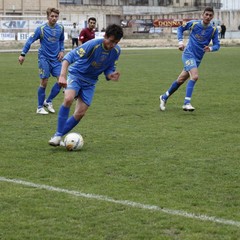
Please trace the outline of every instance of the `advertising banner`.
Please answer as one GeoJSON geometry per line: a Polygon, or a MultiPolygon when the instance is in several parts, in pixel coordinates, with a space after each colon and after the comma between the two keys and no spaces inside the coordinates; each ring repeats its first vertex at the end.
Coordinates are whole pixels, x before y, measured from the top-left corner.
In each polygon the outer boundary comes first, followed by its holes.
{"type": "Polygon", "coordinates": [[[15,40],[15,33],[9,33],[3,32],[5,33],[0,33],[0,39],[1,41],[10,40],[15,40]]]}
{"type": "Polygon", "coordinates": [[[26,41],[31,34],[24,32],[20,33],[17,33],[17,39],[18,41],[22,41],[22,40],[26,41]]]}
{"type": "Polygon", "coordinates": [[[180,20],[170,19],[155,19],[153,23],[154,27],[178,27],[193,19],[184,19],[180,20]]]}
{"type": "Polygon", "coordinates": [[[0,25],[2,29],[28,29],[29,27],[29,22],[26,20],[8,20],[4,21],[0,21],[0,25]]]}
{"type": "MultiPolygon", "coordinates": [[[[0,23],[1,29],[30,29],[32,30],[48,21],[46,20],[2,20],[0,23]]],[[[58,21],[58,23],[63,25],[64,27],[64,28],[68,29],[72,28],[73,24],[72,22],[68,21],[58,21]]]]}

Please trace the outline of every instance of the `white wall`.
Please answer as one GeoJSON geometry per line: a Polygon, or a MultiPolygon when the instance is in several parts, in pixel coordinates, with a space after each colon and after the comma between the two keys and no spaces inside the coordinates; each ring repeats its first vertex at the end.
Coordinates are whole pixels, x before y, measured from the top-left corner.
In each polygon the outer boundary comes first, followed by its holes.
{"type": "Polygon", "coordinates": [[[223,10],[239,10],[240,8],[240,0],[222,0],[221,2],[223,5],[224,6],[220,9],[223,10]]]}

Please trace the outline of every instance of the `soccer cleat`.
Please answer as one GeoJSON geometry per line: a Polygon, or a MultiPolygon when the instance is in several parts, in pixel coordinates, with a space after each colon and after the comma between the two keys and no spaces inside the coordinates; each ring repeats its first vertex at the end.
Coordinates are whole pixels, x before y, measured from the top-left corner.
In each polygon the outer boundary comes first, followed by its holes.
{"type": "Polygon", "coordinates": [[[195,108],[189,103],[182,106],[182,107],[184,111],[190,111],[191,112],[195,110],[195,108]]]}
{"type": "Polygon", "coordinates": [[[36,112],[38,114],[46,115],[49,113],[42,107],[40,108],[38,108],[36,112]]]}
{"type": "Polygon", "coordinates": [[[46,107],[50,113],[55,113],[55,110],[54,110],[52,102],[46,102],[46,99],[44,102],[44,107],[46,107]]]}
{"type": "Polygon", "coordinates": [[[54,136],[49,140],[48,144],[49,142],[49,145],[54,146],[60,146],[60,145],[62,141],[62,137],[60,136],[54,136]]]}
{"type": "Polygon", "coordinates": [[[160,109],[161,111],[165,111],[166,107],[166,100],[164,100],[162,95],[159,97],[160,101],[160,109]]]}

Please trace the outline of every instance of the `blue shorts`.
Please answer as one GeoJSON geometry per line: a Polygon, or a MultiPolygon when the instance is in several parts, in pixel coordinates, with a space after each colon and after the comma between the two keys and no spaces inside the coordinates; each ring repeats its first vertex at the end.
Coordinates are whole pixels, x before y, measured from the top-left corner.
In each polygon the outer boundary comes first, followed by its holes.
{"type": "Polygon", "coordinates": [[[61,62],[57,60],[50,60],[43,57],[41,57],[38,59],[39,75],[41,79],[49,78],[50,77],[50,73],[53,77],[58,77],[60,76],[61,68],[61,62]]]}
{"type": "Polygon", "coordinates": [[[184,65],[184,70],[188,72],[189,71],[194,68],[198,68],[199,64],[200,66],[200,61],[198,61],[194,58],[190,56],[187,56],[183,54],[182,56],[182,60],[184,65]]]}
{"type": "Polygon", "coordinates": [[[90,106],[94,95],[95,89],[95,85],[93,85],[72,75],[68,74],[66,90],[71,89],[71,90],[75,90],[76,94],[76,97],[80,97],[85,104],[89,106],[90,106]]]}

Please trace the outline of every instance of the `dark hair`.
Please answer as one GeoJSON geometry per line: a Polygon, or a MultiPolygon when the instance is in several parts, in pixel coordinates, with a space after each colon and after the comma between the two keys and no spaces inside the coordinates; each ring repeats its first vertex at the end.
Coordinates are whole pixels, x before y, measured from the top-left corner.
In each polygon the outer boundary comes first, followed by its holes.
{"type": "Polygon", "coordinates": [[[59,15],[60,11],[58,9],[54,8],[49,8],[46,10],[47,16],[50,16],[51,12],[53,12],[59,15]]]}
{"type": "Polygon", "coordinates": [[[204,10],[204,14],[206,11],[211,12],[214,14],[214,11],[212,7],[206,7],[204,10]]]}
{"type": "Polygon", "coordinates": [[[96,18],[95,17],[91,17],[88,19],[88,23],[91,21],[95,21],[96,23],[96,18]]]}
{"type": "Polygon", "coordinates": [[[107,37],[114,36],[116,40],[120,40],[123,36],[123,30],[121,26],[114,24],[110,25],[106,28],[105,34],[107,37]]]}

